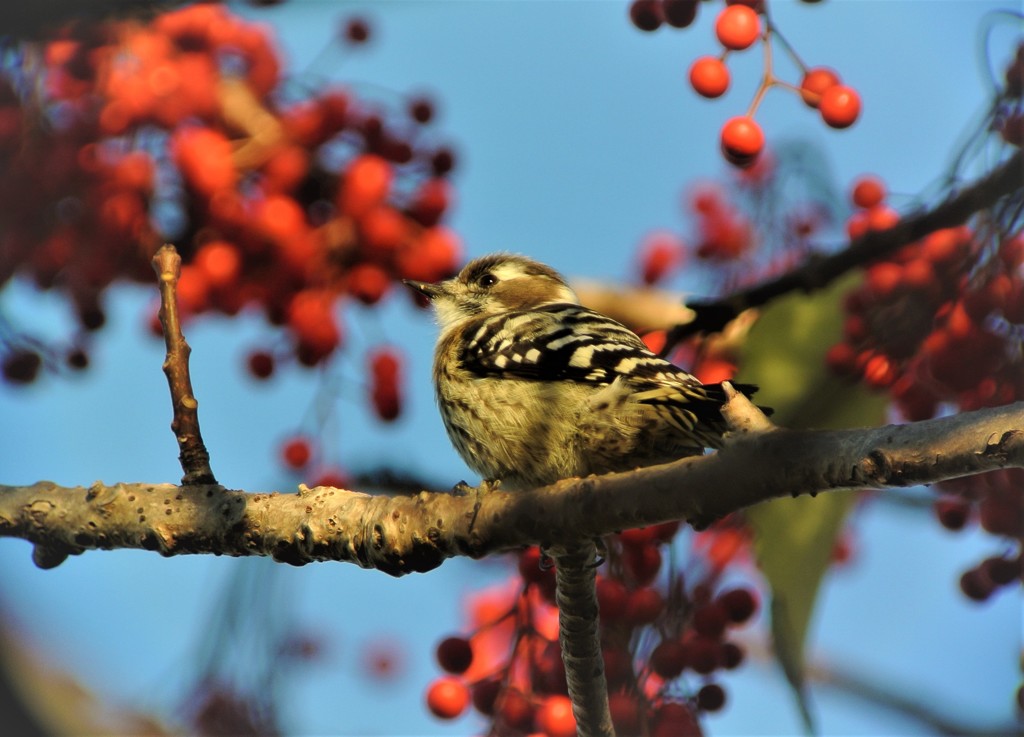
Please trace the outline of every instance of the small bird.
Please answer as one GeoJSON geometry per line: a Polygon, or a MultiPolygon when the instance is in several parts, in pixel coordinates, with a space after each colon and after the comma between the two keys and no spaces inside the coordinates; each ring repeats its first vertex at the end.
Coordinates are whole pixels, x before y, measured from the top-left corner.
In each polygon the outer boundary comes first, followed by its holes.
{"type": "MultiPolygon", "coordinates": [[[[726,399],[721,384],[705,385],[689,373],[651,352],[637,335],[613,319],[583,307],[563,277],[551,267],[519,255],[496,253],[470,261],[457,276],[435,284],[405,279],[405,284],[429,299],[441,328],[433,362],[433,379],[441,416],[451,441],[467,465],[485,479],[512,490],[539,487],[564,478],[628,470],[703,453],[706,447],[719,447],[726,425],[719,409],[726,399]]],[[[757,387],[739,384],[735,388],[749,396],[757,387]]]]}

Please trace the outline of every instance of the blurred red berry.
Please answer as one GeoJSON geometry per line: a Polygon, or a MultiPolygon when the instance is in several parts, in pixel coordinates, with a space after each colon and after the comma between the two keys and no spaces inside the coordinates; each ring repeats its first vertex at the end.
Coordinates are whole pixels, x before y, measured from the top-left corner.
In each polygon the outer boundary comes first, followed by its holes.
{"type": "Polygon", "coordinates": [[[453,719],[461,715],[469,704],[470,698],[468,687],[459,679],[451,676],[445,676],[434,681],[428,688],[426,699],[428,707],[433,714],[442,719],[453,719]]]}
{"type": "Polygon", "coordinates": [[[367,41],[370,36],[370,27],[368,23],[365,19],[358,17],[354,17],[346,20],[343,28],[343,35],[344,39],[353,44],[361,44],[367,41]]]}
{"type": "Polygon", "coordinates": [[[436,653],[437,661],[442,669],[453,674],[462,674],[472,665],[473,651],[470,641],[461,637],[448,637],[437,646],[436,653]]]}
{"type": "Polygon", "coordinates": [[[267,351],[257,350],[250,352],[247,358],[247,364],[249,372],[254,378],[261,379],[267,379],[273,374],[275,363],[273,355],[267,351]]]}
{"type": "Polygon", "coordinates": [[[736,588],[724,592],[718,596],[718,601],[724,609],[729,623],[740,624],[748,621],[757,609],[757,600],[751,590],[744,588],[736,588]]]}
{"type": "Polygon", "coordinates": [[[663,22],[662,7],[660,0],[632,0],[629,9],[629,17],[634,26],[640,30],[650,32],[658,29],[663,22]]]}
{"type": "Polygon", "coordinates": [[[851,194],[853,204],[862,209],[867,209],[880,204],[885,200],[887,193],[885,184],[879,177],[872,175],[864,175],[855,180],[851,194]]]}
{"type": "Polygon", "coordinates": [[[312,456],[312,446],[311,442],[308,438],[300,436],[296,436],[286,440],[281,447],[281,458],[287,467],[297,470],[304,468],[309,462],[312,456]]]}
{"type": "Polygon", "coordinates": [[[700,0],[662,0],[662,12],[665,22],[669,25],[675,28],[685,28],[692,24],[696,17],[700,0]]]}
{"type": "Polygon", "coordinates": [[[712,712],[721,710],[725,703],[725,690],[719,685],[712,682],[701,687],[697,695],[697,704],[699,709],[712,712]]]}
{"type": "Polygon", "coordinates": [[[641,709],[640,698],[635,695],[619,691],[609,694],[609,708],[613,724],[618,735],[632,735],[641,734],[641,709]]]}
{"type": "Polygon", "coordinates": [[[4,379],[13,384],[26,385],[32,383],[37,377],[42,366],[41,356],[37,352],[27,349],[16,349],[3,356],[2,367],[2,372],[4,379]]]}
{"type": "Polygon", "coordinates": [[[540,730],[548,737],[576,737],[577,733],[576,723],[573,713],[571,701],[566,695],[552,695],[545,698],[536,712],[535,721],[540,730]]]}
{"type": "Polygon", "coordinates": [[[661,641],[651,653],[649,662],[653,671],[666,680],[671,680],[679,676],[686,666],[686,651],[682,643],[673,639],[667,639],[661,641]]]}

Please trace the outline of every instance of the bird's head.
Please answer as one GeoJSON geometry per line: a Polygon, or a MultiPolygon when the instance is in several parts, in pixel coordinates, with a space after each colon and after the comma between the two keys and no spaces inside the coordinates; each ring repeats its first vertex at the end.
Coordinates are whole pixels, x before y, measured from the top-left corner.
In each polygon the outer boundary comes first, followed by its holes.
{"type": "Polygon", "coordinates": [[[474,316],[498,314],[512,310],[535,309],[545,305],[559,303],[579,303],[578,298],[560,274],[548,266],[523,256],[504,253],[496,253],[476,259],[467,264],[456,276],[442,282],[432,283],[404,280],[405,284],[426,297],[434,308],[442,330],[474,316]]]}

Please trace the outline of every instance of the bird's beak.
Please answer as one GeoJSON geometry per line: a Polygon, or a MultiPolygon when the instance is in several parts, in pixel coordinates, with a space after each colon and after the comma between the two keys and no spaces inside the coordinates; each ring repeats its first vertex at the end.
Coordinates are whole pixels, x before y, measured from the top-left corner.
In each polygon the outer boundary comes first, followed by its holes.
{"type": "Polygon", "coordinates": [[[410,288],[421,294],[429,300],[433,300],[437,297],[442,295],[445,291],[441,284],[437,284],[412,280],[404,278],[403,283],[410,288]]]}

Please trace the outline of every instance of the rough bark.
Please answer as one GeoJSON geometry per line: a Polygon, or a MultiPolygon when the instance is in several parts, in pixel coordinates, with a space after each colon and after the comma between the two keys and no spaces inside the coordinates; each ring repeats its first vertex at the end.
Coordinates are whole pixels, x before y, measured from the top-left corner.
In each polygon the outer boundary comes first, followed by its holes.
{"type": "Polygon", "coordinates": [[[133,548],[175,554],[263,555],[295,565],[328,560],[347,561],[395,575],[432,570],[453,555],[477,557],[530,544],[552,545],[566,540],[592,540],[615,531],[681,518],[700,528],[731,512],[771,498],[850,488],[885,488],[924,484],[1005,467],[1024,467],[1024,402],[911,424],[841,431],[796,431],[776,428],[739,394],[726,405],[732,426],[739,429],[720,452],[622,473],[562,481],[540,489],[511,493],[496,489],[456,494],[422,492],[411,496],[385,497],[326,487],[300,488],[299,493],[246,493],[217,486],[129,483],[66,488],[45,481],[29,486],[0,486],[0,536],[22,538],[35,545],[34,560],[43,567],[53,567],[70,555],[93,549],[133,548]]]}

